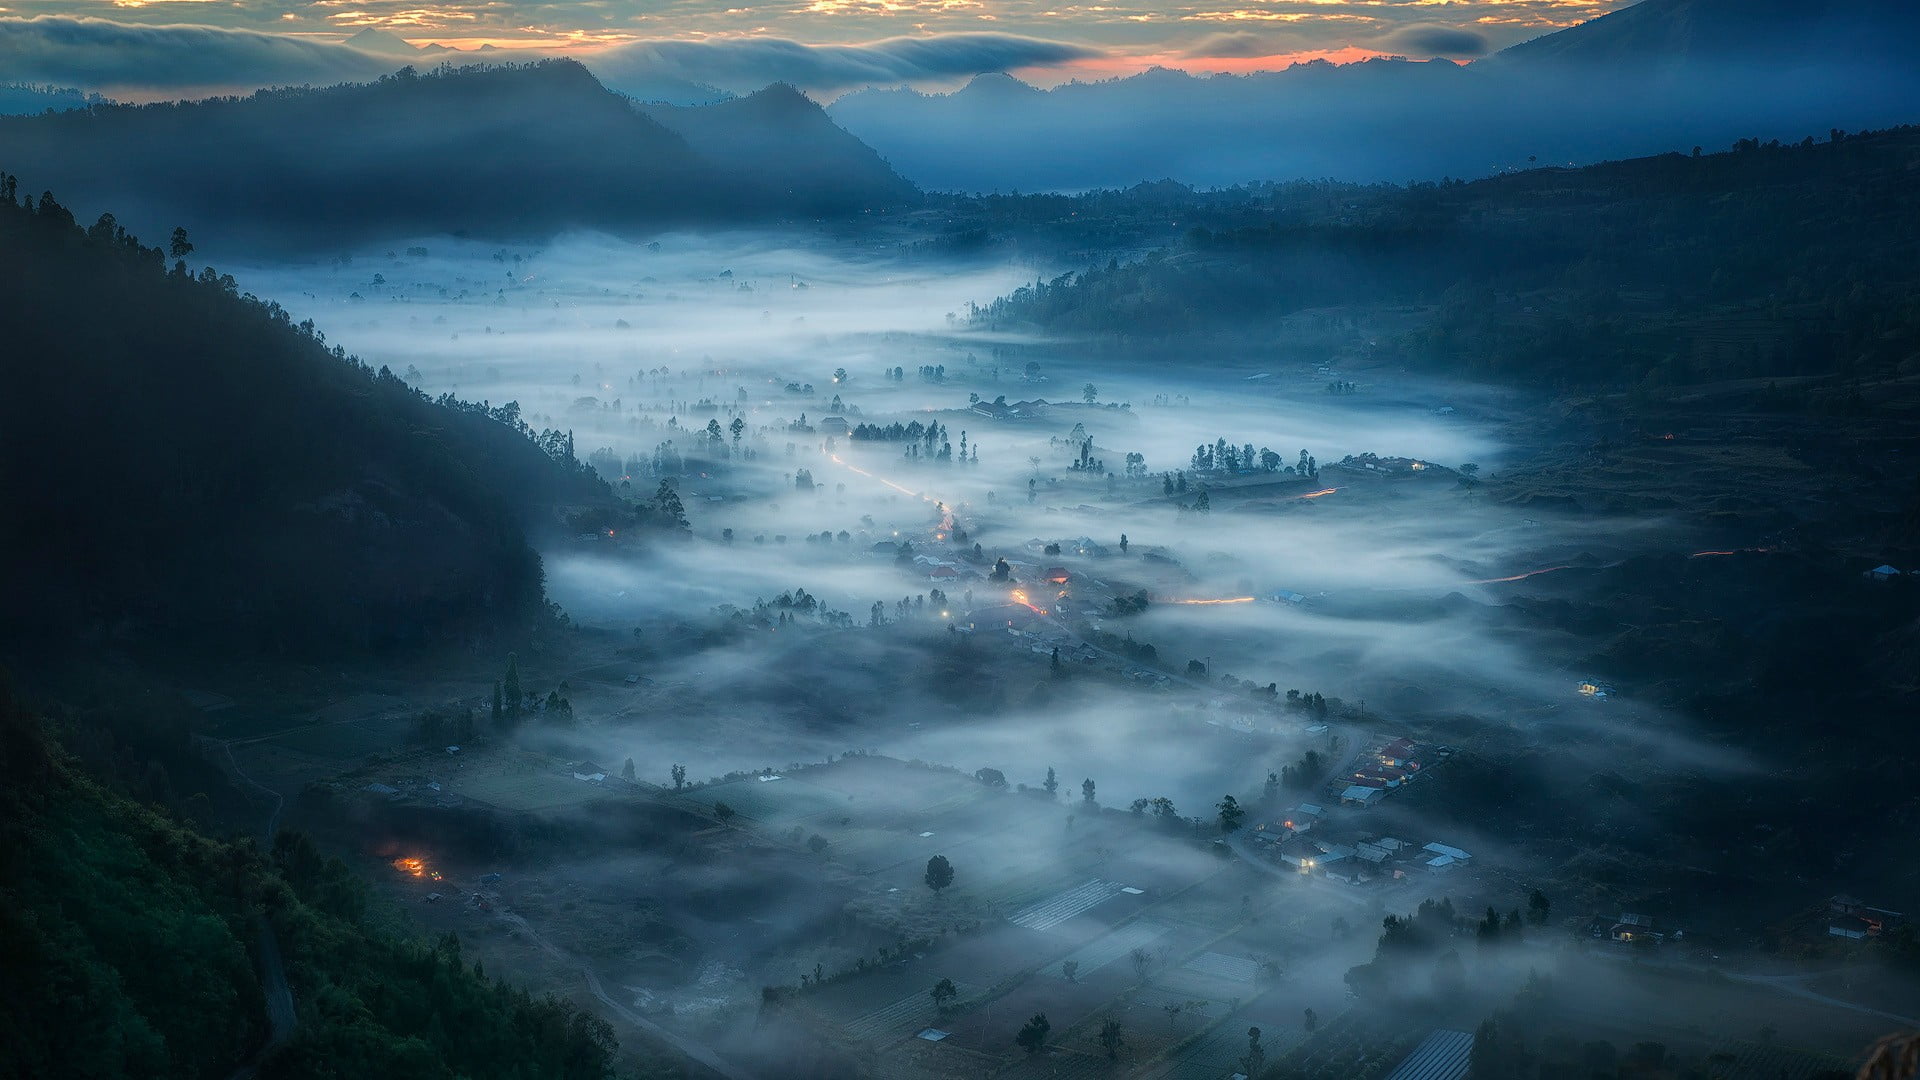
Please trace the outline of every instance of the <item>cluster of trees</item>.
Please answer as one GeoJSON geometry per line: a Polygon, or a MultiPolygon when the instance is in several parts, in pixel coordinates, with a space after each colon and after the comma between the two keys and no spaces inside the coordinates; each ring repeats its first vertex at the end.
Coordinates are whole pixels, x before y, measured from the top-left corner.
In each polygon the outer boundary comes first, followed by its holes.
{"type": "Polygon", "coordinates": [[[1290,791],[1310,790],[1316,783],[1325,769],[1324,757],[1316,750],[1308,749],[1296,763],[1282,766],[1277,775],[1269,774],[1269,791],[1280,787],[1290,791]]]}
{"type": "Polygon", "coordinates": [[[1309,713],[1317,719],[1324,720],[1329,716],[1330,710],[1327,700],[1318,692],[1303,693],[1296,689],[1289,689],[1286,693],[1286,701],[1289,708],[1309,713]]]}
{"type": "Polygon", "coordinates": [[[1190,460],[1192,471],[1234,474],[1260,471],[1312,477],[1317,475],[1317,462],[1305,449],[1301,450],[1296,464],[1287,464],[1281,454],[1265,447],[1256,452],[1251,442],[1236,446],[1221,438],[1211,445],[1203,444],[1197,446],[1190,460]]]}

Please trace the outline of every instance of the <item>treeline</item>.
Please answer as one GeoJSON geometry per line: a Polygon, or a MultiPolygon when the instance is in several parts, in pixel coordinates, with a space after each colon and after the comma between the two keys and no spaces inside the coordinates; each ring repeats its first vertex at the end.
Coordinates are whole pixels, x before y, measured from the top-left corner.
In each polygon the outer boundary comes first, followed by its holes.
{"type": "Polygon", "coordinates": [[[537,997],[487,977],[451,936],[431,945],[377,930],[365,888],[338,859],[322,858],[307,839],[283,832],[268,853],[251,843],[214,841],[83,777],[35,718],[0,687],[0,884],[0,1036],[10,1076],[225,1077],[254,1058],[269,1036],[257,947],[263,923],[272,927],[298,1013],[291,1039],[259,1060],[259,1075],[271,1080],[399,1074],[430,1080],[541,1077],[598,1080],[610,1076],[617,1046],[606,1023],[565,1001],[537,997]]]}
{"type": "Polygon", "coordinates": [[[536,433],[518,420],[517,408],[430,401],[388,370],[370,368],[273,303],[242,293],[232,277],[187,266],[193,243],[177,230],[168,251],[143,245],[107,214],[85,229],[49,193],[30,200],[0,177],[0,367],[0,460],[7,462],[9,508],[0,523],[0,557],[17,570],[0,582],[8,639],[55,645],[82,639],[229,647],[294,655],[424,644],[457,633],[523,632],[546,619],[540,562],[523,533],[534,503],[608,500],[607,488],[574,459],[565,433],[536,433]]]}
{"type": "MultiPolygon", "coordinates": [[[[1561,385],[1673,384],[1709,379],[1798,375],[1911,373],[1920,349],[1920,268],[1910,256],[1920,238],[1920,192],[1911,181],[1911,162],[1920,148],[1920,127],[1859,135],[1835,131],[1791,145],[1744,140],[1728,153],[1663,156],[1573,169],[1538,169],[1481,181],[1347,190],[1341,200],[1270,223],[1255,205],[1237,226],[1192,230],[1174,248],[1022,288],[972,313],[976,325],[1037,324],[1048,329],[1166,339],[1190,332],[1250,334],[1286,315],[1327,304],[1424,304],[1432,315],[1425,326],[1367,346],[1377,354],[1481,376],[1522,376],[1561,385]]],[[[1314,316],[1324,328],[1358,330],[1337,316],[1314,316]]]]}

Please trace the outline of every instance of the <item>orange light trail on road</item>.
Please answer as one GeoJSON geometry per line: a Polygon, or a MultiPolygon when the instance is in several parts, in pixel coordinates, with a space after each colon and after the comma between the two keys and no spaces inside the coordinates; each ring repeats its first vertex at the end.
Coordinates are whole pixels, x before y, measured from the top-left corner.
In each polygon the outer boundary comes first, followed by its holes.
{"type": "Polygon", "coordinates": [[[831,461],[859,475],[873,479],[895,490],[907,495],[921,498],[932,501],[929,497],[909,489],[892,481],[874,474],[843,460],[836,454],[829,454],[831,461]]]}
{"type": "Polygon", "coordinates": [[[1217,605],[1250,603],[1255,601],[1256,597],[1238,597],[1234,598],[1214,599],[1192,599],[1171,601],[1172,603],[1184,605],[1217,605]]]}
{"type": "Polygon", "coordinates": [[[1485,585],[1515,582],[1537,576],[1571,568],[1572,567],[1563,565],[1530,571],[1507,577],[1480,580],[1467,582],[1467,584],[1478,585],[1485,585]]]}
{"type": "Polygon", "coordinates": [[[1329,487],[1312,492],[1303,494],[1297,497],[1303,499],[1310,499],[1317,498],[1335,493],[1340,489],[1329,487]]]}
{"type": "Polygon", "coordinates": [[[1015,589],[1010,592],[1010,601],[1026,607],[1037,614],[1043,615],[1048,614],[1046,610],[1033,604],[1024,590],[1015,589]]]}

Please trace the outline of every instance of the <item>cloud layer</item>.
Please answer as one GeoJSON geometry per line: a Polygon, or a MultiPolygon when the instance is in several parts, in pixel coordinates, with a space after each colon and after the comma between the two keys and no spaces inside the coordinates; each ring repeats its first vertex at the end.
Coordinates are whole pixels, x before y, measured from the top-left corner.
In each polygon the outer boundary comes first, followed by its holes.
{"type": "Polygon", "coordinates": [[[260,32],[187,25],[144,26],[91,18],[40,17],[31,19],[0,19],[0,71],[13,80],[109,91],[132,89],[164,91],[308,84],[324,85],[373,78],[394,68],[395,62],[343,46],[260,32]]]}
{"type": "Polygon", "coordinates": [[[677,78],[734,90],[757,88],[771,82],[786,82],[805,90],[830,91],[865,85],[886,85],[950,79],[984,73],[1048,67],[1104,56],[1103,49],[998,33],[957,33],[925,37],[895,38],[858,45],[806,45],[792,40],[759,37],[697,41],[642,42],[609,49],[583,59],[609,86],[644,78],[677,78]]]}
{"type": "MultiPolygon", "coordinates": [[[[156,96],[278,85],[324,85],[375,78],[408,61],[390,52],[378,54],[347,45],[247,30],[182,25],[144,26],[91,18],[40,17],[31,19],[0,19],[0,71],[16,80],[156,96]]],[[[811,45],[776,37],[643,41],[595,50],[570,52],[616,90],[674,79],[744,92],[782,81],[808,91],[835,91],[852,87],[950,80],[982,73],[1053,67],[1106,55],[1098,48],[1001,33],[959,33],[887,39],[863,44],[811,45]]],[[[489,50],[484,53],[423,49],[415,63],[525,60],[562,53],[558,50],[489,50]]]]}

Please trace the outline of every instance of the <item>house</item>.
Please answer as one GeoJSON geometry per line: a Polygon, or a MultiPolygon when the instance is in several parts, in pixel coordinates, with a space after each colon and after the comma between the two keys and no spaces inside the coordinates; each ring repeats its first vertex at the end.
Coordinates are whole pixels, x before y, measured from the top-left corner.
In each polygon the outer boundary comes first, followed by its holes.
{"type": "Polygon", "coordinates": [[[1277,590],[1270,594],[1270,599],[1275,602],[1297,605],[1303,605],[1307,599],[1303,594],[1287,590],[1277,590]]]}
{"type": "Polygon", "coordinates": [[[1070,572],[1065,567],[1054,566],[1046,569],[1043,574],[1043,579],[1054,584],[1066,584],[1070,578],[1070,572]]]}
{"type": "Polygon", "coordinates": [[[849,436],[851,432],[851,427],[845,418],[840,416],[827,416],[818,421],[817,426],[820,433],[828,436],[843,437],[849,436]]]}
{"type": "Polygon", "coordinates": [[[1304,873],[1311,873],[1323,853],[1314,845],[1300,837],[1294,837],[1282,841],[1278,846],[1277,853],[1281,863],[1295,868],[1304,873]]]}
{"type": "Polygon", "coordinates": [[[927,577],[938,580],[948,580],[960,577],[959,571],[952,566],[944,565],[939,565],[929,569],[927,577]]]}
{"type": "Polygon", "coordinates": [[[1473,1053],[1474,1036],[1470,1032],[1454,1030],[1436,1030],[1423,1040],[1386,1080],[1464,1080],[1471,1068],[1473,1053]]]}
{"type": "Polygon", "coordinates": [[[1355,846],[1355,858],[1375,868],[1379,868],[1389,859],[1393,856],[1393,852],[1389,849],[1376,843],[1363,841],[1355,846]]]}
{"type": "Polygon", "coordinates": [[[1849,895],[1841,894],[1830,898],[1828,906],[1828,933],[1833,936],[1857,939],[1875,936],[1900,926],[1904,918],[1902,913],[1871,907],[1849,895]]]}
{"type": "Polygon", "coordinates": [[[1892,581],[1900,576],[1901,571],[1890,565],[1885,564],[1864,572],[1863,576],[1870,580],[1881,583],[1892,581]]]}
{"type": "Polygon", "coordinates": [[[1349,785],[1366,788],[1384,789],[1389,786],[1385,780],[1377,777],[1355,775],[1348,778],[1349,785]]]}
{"type": "Polygon", "coordinates": [[[1343,805],[1362,807],[1370,806],[1373,800],[1380,794],[1380,789],[1356,784],[1348,787],[1341,793],[1341,801],[1343,805]]]}
{"type": "Polygon", "coordinates": [[[1402,770],[1381,765],[1366,765],[1355,771],[1354,780],[1371,779],[1377,779],[1383,781],[1388,788],[1396,788],[1406,779],[1407,773],[1402,770]]]}
{"type": "Polygon", "coordinates": [[[1644,942],[1660,942],[1668,935],[1657,930],[1653,917],[1635,913],[1622,913],[1607,930],[1607,935],[1611,940],[1623,943],[1644,942]]]}
{"type": "Polygon", "coordinates": [[[1403,737],[1394,740],[1378,751],[1374,756],[1384,765],[1409,772],[1417,771],[1421,766],[1416,757],[1418,749],[1411,740],[1403,737]]]}
{"type": "Polygon", "coordinates": [[[1424,845],[1422,850],[1434,856],[1447,856],[1459,863],[1470,863],[1472,859],[1471,854],[1458,848],[1434,842],[1424,845]]]}
{"type": "Polygon", "coordinates": [[[1460,865],[1458,861],[1447,855],[1439,855],[1426,860],[1424,864],[1429,872],[1437,873],[1446,871],[1460,865]]]}

